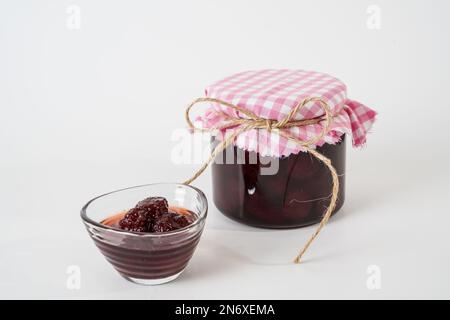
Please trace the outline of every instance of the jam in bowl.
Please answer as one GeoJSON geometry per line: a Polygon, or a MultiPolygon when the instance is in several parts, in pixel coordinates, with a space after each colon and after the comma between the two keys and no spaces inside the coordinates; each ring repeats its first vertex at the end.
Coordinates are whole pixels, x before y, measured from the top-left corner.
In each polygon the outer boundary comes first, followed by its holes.
{"type": "Polygon", "coordinates": [[[136,283],[150,285],[161,284],[176,279],[186,267],[194,252],[202,234],[207,213],[207,201],[203,192],[191,186],[172,183],[160,183],[127,188],[112,192],[92,199],[81,209],[81,216],[89,234],[100,251],[115,269],[126,279],[136,283]]]}

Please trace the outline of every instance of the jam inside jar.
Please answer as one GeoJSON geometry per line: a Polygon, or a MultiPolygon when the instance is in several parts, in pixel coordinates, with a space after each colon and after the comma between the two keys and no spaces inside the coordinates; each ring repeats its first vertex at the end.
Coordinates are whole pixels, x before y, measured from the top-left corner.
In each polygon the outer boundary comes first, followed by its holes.
{"type": "MultiPolygon", "coordinates": [[[[273,228],[290,228],[306,226],[320,222],[330,202],[332,187],[332,178],[328,168],[319,160],[307,152],[302,152],[279,158],[263,158],[257,153],[246,151],[231,145],[228,149],[219,154],[212,165],[213,193],[213,200],[216,206],[225,216],[242,223],[256,227],[273,228]],[[278,170],[267,174],[270,170],[263,171],[269,166],[275,168],[272,161],[278,161],[278,170]]],[[[330,159],[339,177],[339,190],[338,199],[333,214],[341,208],[344,202],[345,192],[345,168],[346,148],[345,135],[343,135],[341,141],[335,145],[327,144],[317,147],[317,151],[330,159]]],[[[212,147],[216,146],[219,142],[212,140],[212,147]]]]}

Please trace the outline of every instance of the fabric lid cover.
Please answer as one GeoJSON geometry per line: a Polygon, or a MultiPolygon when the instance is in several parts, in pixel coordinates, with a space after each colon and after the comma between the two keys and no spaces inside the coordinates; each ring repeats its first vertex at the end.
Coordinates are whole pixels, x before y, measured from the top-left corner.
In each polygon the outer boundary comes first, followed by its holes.
{"type": "MultiPolygon", "coordinates": [[[[248,71],[232,75],[214,83],[206,88],[205,92],[207,97],[219,99],[249,110],[261,118],[277,120],[282,120],[298,102],[310,97],[319,97],[328,103],[334,117],[328,134],[315,145],[321,146],[325,143],[334,144],[341,140],[342,135],[346,133],[352,137],[353,145],[357,147],[365,143],[367,134],[375,120],[376,112],[360,103],[347,98],[345,83],[327,74],[311,71],[282,69],[278,70],[269,70],[248,71]]],[[[258,152],[261,156],[285,156],[305,150],[296,143],[281,136],[274,130],[270,132],[265,129],[254,129],[241,134],[236,138],[235,145],[245,150],[258,152]]],[[[236,117],[247,118],[230,108],[211,102],[206,111],[198,119],[204,128],[213,129],[226,123],[226,115],[236,117]]],[[[287,131],[293,136],[305,142],[321,133],[322,123],[312,125],[282,129],[287,131]]],[[[317,102],[308,104],[297,113],[294,120],[309,119],[324,116],[324,111],[317,102]]],[[[237,128],[226,128],[228,134],[237,128]]],[[[217,138],[222,139],[224,134],[218,134],[217,138]]]]}

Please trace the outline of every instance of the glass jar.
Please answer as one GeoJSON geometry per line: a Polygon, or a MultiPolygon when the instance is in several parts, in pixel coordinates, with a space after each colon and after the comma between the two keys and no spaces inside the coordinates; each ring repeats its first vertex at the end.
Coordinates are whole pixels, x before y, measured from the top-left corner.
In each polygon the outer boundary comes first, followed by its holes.
{"type": "MultiPolygon", "coordinates": [[[[279,158],[263,158],[257,153],[245,151],[231,145],[228,149],[219,154],[212,165],[213,195],[213,200],[216,206],[225,216],[242,223],[253,226],[268,228],[289,228],[306,226],[320,222],[330,202],[332,186],[332,180],[329,170],[323,163],[307,152],[302,152],[279,158]],[[278,170],[273,174],[263,174],[263,169],[269,165],[273,165],[273,161],[278,161],[278,170]]],[[[345,134],[340,142],[334,145],[325,144],[316,150],[330,159],[338,174],[340,183],[338,200],[333,215],[343,206],[345,195],[345,167],[346,149],[345,134]]],[[[217,140],[212,140],[212,147],[217,145],[217,140]]]]}

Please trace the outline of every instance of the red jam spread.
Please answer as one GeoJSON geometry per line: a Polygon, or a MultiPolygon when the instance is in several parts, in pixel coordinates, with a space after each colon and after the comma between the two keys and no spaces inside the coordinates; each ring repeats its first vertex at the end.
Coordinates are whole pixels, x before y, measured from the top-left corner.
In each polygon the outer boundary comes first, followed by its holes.
{"type": "Polygon", "coordinates": [[[201,230],[196,227],[181,229],[194,223],[198,217],[195,213],[183,208],[168,205],[166,199],[159,197],[150,197],[141,201],[131,209],[117,213],[105,219],[101,223],[113,228],[136,232],[142,232],[142,234],[105,234],[106,241],[101,237],[92,237],[97,246],[118,272],[128,279],[135,281],[164,279],[176,275],[183,271],[194,252],[201,235],[201,230]],[[180,230],[179,233],[169,231],[180,230]]]}
{"type": "Polygon", "coordinates": [[[177,207],[169,207],[167,200],[162,197],[149,197],[139,202],[136,206],[129,210],[124,212],[121,212],[102,221],[103,224],[124,230],[139,232],[167,232],[183,228],[187,226],[193,222],[194,216],[192,213],[185,209],[177,207]]]}

